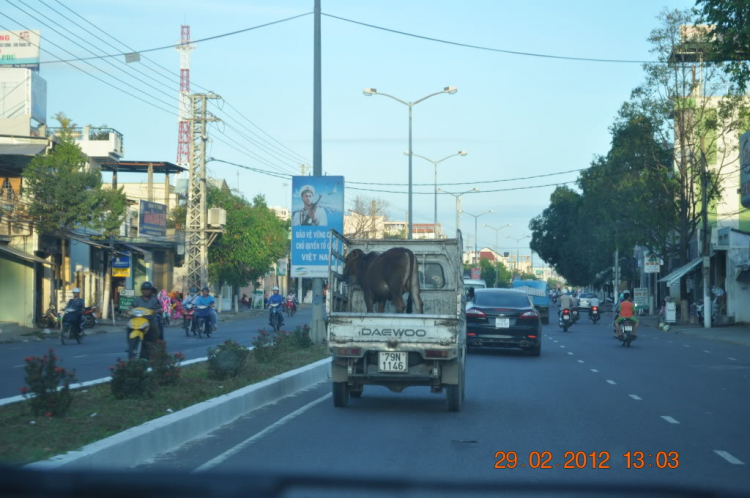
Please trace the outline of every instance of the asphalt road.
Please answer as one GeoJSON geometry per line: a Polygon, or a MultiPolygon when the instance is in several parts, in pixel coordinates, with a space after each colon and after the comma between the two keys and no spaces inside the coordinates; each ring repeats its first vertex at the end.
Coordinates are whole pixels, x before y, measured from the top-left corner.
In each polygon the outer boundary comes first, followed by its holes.
{"type": "MultiPolygon", "coordinates": [[[[117,358],[127,358],[124,325],[122,333],[95,334],[96,328],[86,332],[93,335],[87,335],[81,345],[75,343],[63,346],[57,338],[36,342],[0,344],[0,376],[5,380],[0,386],[0,398],[18,395],[20,387],[24,385],[25,369],[24,358],[30,356],[41,356],[47,353],[49,348],[53,348],[60,359],[63,367],[76,369],[76,377],[79,382],[97,379],[109,376],[109,367],[115,364],[117,358]]],[[[228,339],[233,339],[244,345],[250,346],[260,328],[271,329],[268,325],[268,317],[265,313],[252,317],[235,319],[225,322],[219,321],[217,331],[209,338],[186,337],[182,327],[174,326],[165,329],[165,337],[170,353],[180,351],[189,359],[205,357],[207,348],[221,343],[228,339]]],[[[311,306],[302,306],[294,317],[285,316],[286,331],[309,323],[311,315],[311,306]]]]}
{"type": "Polygon", "coordinates": [[[467,366],[467,391],[464,409],[459,413],[446,412],[444,395],[433,395],[425,388],[411,388],[398,395],[380,387],[366,386],[362,399],[350,399],[348,408],[334,408],[327,382],[246,415],[235,422],[143,465],[140,469],[221,472],[292,472],[369,477],[416,477],[442,479],[483,479],[497,481],[500,491],[504,481],[674,485],[740,490],[750,489],[750,377],[750,348],[694,337],[672,335],[644,327],[630,349],[611,338],[610,314],[597,324],[592,324],[585,316],[565,334],[555,323],[545,327],[542,357],[536,358],[509,351],[480,351],[469,354],[467,366]],[[517,467],[495,469],[497,452],[516,452],[517,467]],[[644,452],[644,468],[626,468],[626,452],[644,452]],[[565,469],[566,452],[585,452],[586,462],[579,455],[580,468],[565,469]],[[539,463],[531,454],[548,452],[550,468],[531,468],[539,463]],[[660,452],[676,452],[678,468],[658,468],[657,462],[675,464],[674,457],[662,458],[660,452]],[[592,468],[592,451],[608,468],[592,468]]]}

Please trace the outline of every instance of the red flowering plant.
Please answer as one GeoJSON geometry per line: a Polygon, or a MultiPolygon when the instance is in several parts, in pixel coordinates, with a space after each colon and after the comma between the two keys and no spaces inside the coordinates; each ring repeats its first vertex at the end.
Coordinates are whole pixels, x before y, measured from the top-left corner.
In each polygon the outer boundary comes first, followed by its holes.
{"type": "Polygon", "coordinates": [[[155,377],[153,373],[149,371],[149,362],[144,359],[134,359],[127,361],[122,360],[118,358],[115,366],[109,367],[112,373],[112,378],[110,384],[111,392],[116,399],[137,398],[148,398],[154,395],[156,387],[155,377]]]}
{"type": "Polygon", "coordinates": [[[54,349],[49,349],[48,354],[41,357],[30,356],[25,358],[26,386],[21,387],[20,392],[29,400],[32,411],[36,416],[43,415],[48,417],[59,416],[64,416],[68,411],[72,402],[72,394],[70,388],[70,384],[75,381],[75,372],[68,370],[57,365],[58,358],[54,353],[54,349]]]}
{"type": "Polygon", "coordinates": [[[245,365],[250,351],[245,347],[233,340],[226,340],[223,344],[208,349],[208,371],[211,378],[220,380],[237,376],[241,372],[245,365]]]}
{"type": "Polygon", "coordinates": [[[276,346],[276,342],[279,336],[284,334],[283,332],[273,333],[268,332],[263,329],[259,329],[258,334],[253,340],[252,345],[254,346],[253,353],[256,360],[260,363],[265,363],[274,359],[281,350],[276,346]]]}
{"type": "Polygon", "coordinates": [[[150,356],[150,363],[156,382],[160,385],[173,385],[179,380],[181,371],[180,364],[186,357],[180,352],[171,354],[166,351],[166,341],[158,341],[153,346],[149,345],[151,347],[150,356]]]}

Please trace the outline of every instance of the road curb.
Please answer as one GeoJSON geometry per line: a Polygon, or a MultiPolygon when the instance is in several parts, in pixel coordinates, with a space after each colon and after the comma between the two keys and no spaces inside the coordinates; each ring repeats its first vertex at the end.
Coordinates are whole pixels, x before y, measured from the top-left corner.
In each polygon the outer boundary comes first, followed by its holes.
{"type": "Polygon", "coordinates": [[[25,468],[48,470],[55,469],[100,470],[116,468],[131,468],[160,454],[174,450],[188,441],[202,436],[256,409],[279,400],[330,378],[330,357],[314,363],[212,399],[159,418],[88,445],[78,450],[26,465],[25,468]]]}

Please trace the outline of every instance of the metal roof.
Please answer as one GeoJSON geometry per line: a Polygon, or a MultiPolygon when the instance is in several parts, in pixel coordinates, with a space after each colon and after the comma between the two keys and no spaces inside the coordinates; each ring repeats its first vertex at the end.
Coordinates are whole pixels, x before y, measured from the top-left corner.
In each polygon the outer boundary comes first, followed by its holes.
{"type": "Polygon", "coordinates": [[[189,170],[186,168],[169,162],[161,161],[120,161],[116,162],[105,162],[101,164],[102,169],[108,171],[115,171],[127,173],[148,173],[149,164],[153,166],[154,173],[166,174],[167,173],[177,173],[187,171],[189,170]]]}
{"type": "Polygon", "coordinates": [[[42,264],[52,266],[52,263],[36,256],[6,245],[0,244],[0,251],[11,255],[29,262],[42,264]]]}

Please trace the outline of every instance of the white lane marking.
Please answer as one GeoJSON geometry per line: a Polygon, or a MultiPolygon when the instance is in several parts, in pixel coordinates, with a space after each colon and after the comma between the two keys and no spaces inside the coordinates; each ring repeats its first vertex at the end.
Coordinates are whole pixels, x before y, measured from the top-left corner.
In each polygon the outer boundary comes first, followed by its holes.
{"type": "Polygon", "coordinates": [[[23,364],[21,365],[14,366],[11,368],[22,368],[26,366],[23,364]]]}
{"type": "Polygon", "coordinates": [[[669,343],[673,343],[673,341],[669,340],[668,341],[669,343]]]}
{"type": "Polygon", "coordinates": [[[633,399],[639,401],[643,399],[638,396],[634,394],[630,394],[629,396],[633,399]]]}
{"type": "Polygon", "coordinates": [[[330,398],[333,394],[329,393],[309,403],[280,419],[259,432],[223,453],[205,463],[192,471],[191,473],[203,472],[212,468],[220,464],[240,452],[245,448],[286,423],[302,414],[320,403],[330,398]]]}
{"type": "Polygon", "coordinates": [[[596,369],[591,369],[592,372],[597,373],[598,373],[598,370],[596,369]]]}
{"type": "Polygon", "coordinates": [[[569,355],[573,355],[575,353],[571,352],[568,352],[569,355]]]}
{"type": "Polygon", "coordinates": [[[557,340],[553,340],[553,342],[557,343],[558,341],[557,340]]]}
{"type": "Polygon", "coordinates": [[[580,360],[576,360],[580,363],[584,363],[584,361],[579,359],[580,360]]]}
{"type": "Polygon", "coordinates": [[[686,344],[682,345],[685,347],[690,347],[690,345],[686,344]]]}
{"type": "Polygon", "coordinates": [[[729,453],[725,451],[721,450],[714,450],[715,453],[720,456],[726,460],[730,463],[736,465],[744,465],[744,463],[729,453]]]}
{"type": "Polygon", "coordinates": [[[727,358],[732,361],[737,361],[735,358],[729,357],[727,358]]]}
{"type": "Polygon", "coordinates": [[[80,355],[72,357],[75,359],[76,358],[82,358],[87,356],[89,355],[80,355]]]}
{"type": "Polygon", "coordinates": [[[679,424],[679,422],[677,420],[670,416],[662,416],[660,417],[672,424],[679,424]]]}
{"type": "Polygon", "coordinates": [[[559,347],[564,348],[567,346],[562,345],[559,347]]]}
{"type": "Polygon", "coordinates": [[[706,350],[702,351],[705,353],[710,353],[710,351],[706,350]]]}
{"type": "Polygon", "coordinates": [[[616,385],[616,382],[612,380],[607,380],[606,382],[612,385],[616,385]]]}

